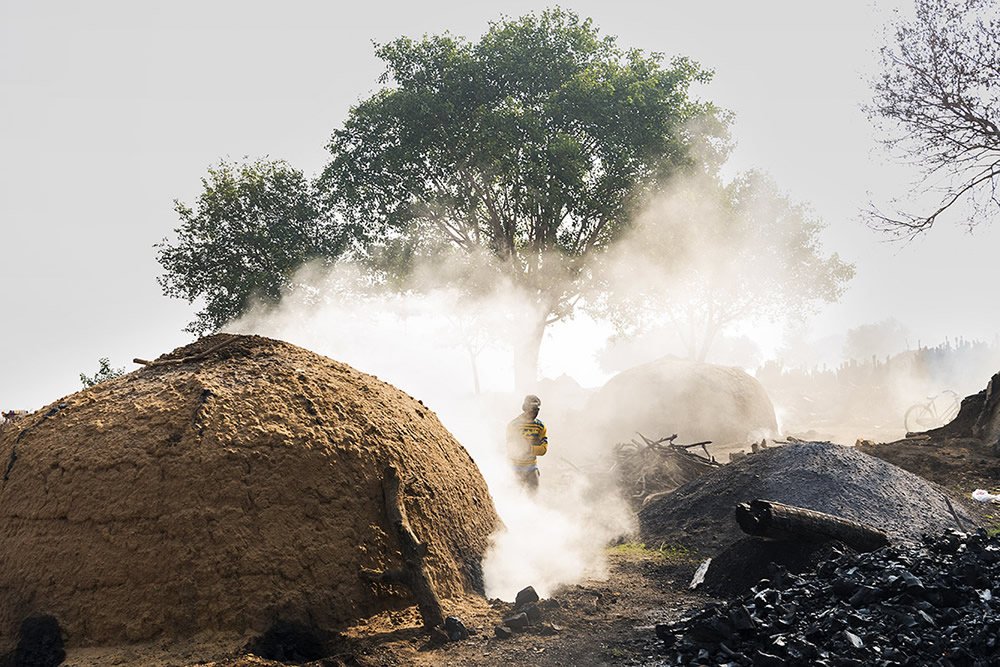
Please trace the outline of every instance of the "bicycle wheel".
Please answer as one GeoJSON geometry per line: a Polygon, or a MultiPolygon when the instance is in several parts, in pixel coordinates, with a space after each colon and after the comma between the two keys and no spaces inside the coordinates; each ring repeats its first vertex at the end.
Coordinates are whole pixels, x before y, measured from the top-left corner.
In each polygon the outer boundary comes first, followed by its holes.
{"type": "Polygon", "coordinates": [[[906,412],[904,418],[904,426],[907,433],[925,431],[938,426],[936,417],[928,406],[924,404],[918,404],[910,407],[906,412]]]}

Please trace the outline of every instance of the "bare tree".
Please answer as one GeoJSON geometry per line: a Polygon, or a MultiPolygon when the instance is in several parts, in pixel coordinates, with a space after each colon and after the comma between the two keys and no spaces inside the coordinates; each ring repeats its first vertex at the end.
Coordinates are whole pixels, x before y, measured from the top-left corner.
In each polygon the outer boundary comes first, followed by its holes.
{"type": "Polygon", "coordinates": [[[997,182],[1000,177],[1000,79],[1000,4],[995,0],[917,0],[914,19],[898,19],[892,24],[893,36],[881,50],[882,71],[872,83],[874,91],[873,103],[867,108],[870,118],[884,134],[883,142],[906,160],[920,167],[922,174],[912,194],[933,197],[925,206],[912,203],[893,213],[885,213],[873,204],[868,211],[868,220],[874,228],[909,237],[930,228],[941,214],[960,202],[970,209],[965,223],[971,228],[994,217],[998,211],[997,182]]]}

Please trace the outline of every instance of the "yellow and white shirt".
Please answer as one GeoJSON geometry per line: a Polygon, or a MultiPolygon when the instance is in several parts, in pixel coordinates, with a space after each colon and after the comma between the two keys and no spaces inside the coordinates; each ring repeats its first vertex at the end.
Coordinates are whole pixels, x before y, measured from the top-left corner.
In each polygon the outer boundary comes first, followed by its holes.
{"type": "Polygon", "coordinates": [[[506,440],[508,456],[515,468],[519,470],[528,470],[537,468],[537,457],[546,454],[548,444],[546,426],[538,419],[528,420],[522,413],[508,424],[506,431],[506,440]]]}

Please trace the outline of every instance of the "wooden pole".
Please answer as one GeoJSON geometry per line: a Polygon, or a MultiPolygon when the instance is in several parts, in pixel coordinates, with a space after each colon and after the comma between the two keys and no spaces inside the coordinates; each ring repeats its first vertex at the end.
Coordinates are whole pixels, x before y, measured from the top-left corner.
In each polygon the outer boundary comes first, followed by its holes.
{"type": "Polygon", "coordinates": [[[432,585],[424,560],[427,550],[426,545],[419,542],[408,521],[400,496],[400,480],[396,467],[388,466],[384,471],[383,484],[387,516],[397,535],[405,566],[406,579],[416,599],[426,630],[443,625],[444,618],[440,602],[432,585]]]}

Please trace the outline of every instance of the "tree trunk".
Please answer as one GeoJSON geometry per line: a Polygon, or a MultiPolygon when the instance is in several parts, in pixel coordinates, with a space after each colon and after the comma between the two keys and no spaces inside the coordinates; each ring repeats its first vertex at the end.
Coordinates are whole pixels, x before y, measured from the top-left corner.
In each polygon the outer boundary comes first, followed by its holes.
{"type": "Polygon", "coordinates": [[[515,391],[521,393],[528,393],[534,391],[538,380],[538,366],[539,352],[546,324],[544,316],[535,322],[532,329],[528,335],[516,341],[514,349],[514,371],[515,391]]]}
{"type": "Polygon", "coordinates": [[[705,326],[705,330],[700,344],[697,356],[696,361],[704,364],[708,353],[718,333],[720,327],[713,323],[707,322],[705,326]]]}
{"type": "Polygon", "coordinates": [[[469,356],[474,387],[475,394],[479,395],[481,392],[478,369],[477,362],[477,354],[473,349],[471,345],[466,345],[466,349],[469,356]]]}

